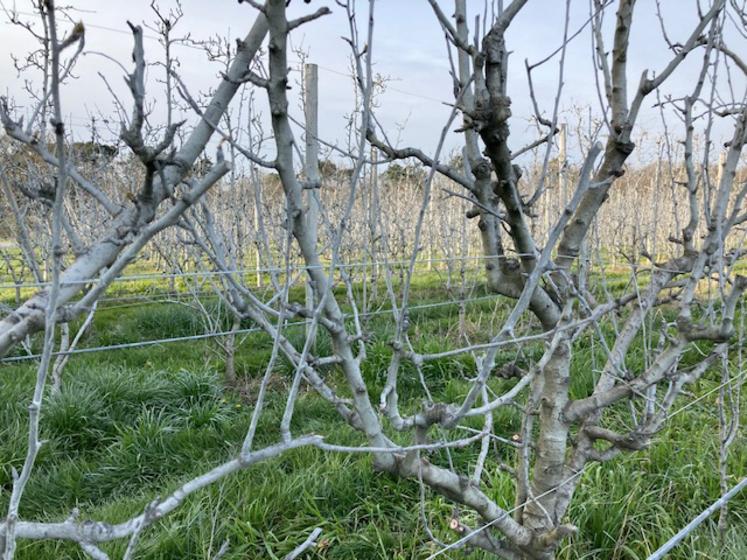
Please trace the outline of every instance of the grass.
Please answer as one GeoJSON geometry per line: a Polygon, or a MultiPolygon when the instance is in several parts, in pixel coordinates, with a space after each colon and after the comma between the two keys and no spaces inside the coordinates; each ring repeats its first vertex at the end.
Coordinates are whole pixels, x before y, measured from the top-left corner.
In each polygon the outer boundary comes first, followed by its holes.
{"type": "MultiPolygon", "coordinates": [[[[221,381],[222,360],[211,340],[73,356],[66,370],[64,393],[46,400],[43,411],[43,446],[20,512],[25,519],[60,520],[79,507],[82,517],[117,522],[141,512],[150,501],[236,454],[248,424],[254,395],[272,346],[261,334],[245,337],[236,357],[239,382],[230,388],[221,381]]],[[[138,559],[207,559],[228,539],[231,544],[227,559],[282,558],[318,526],[323,529],[322,542],[306,557],[330,559],[422,559],[438,549],[427,537],[420,512],[418,484],[374,472],[369,456],[328,453],[305,447],[251,468],[189,497],[183,506],[143,534],[138,559]]],[[[619,457],[608,464],[591,466],[583,477],[568,517],[580,532],[563,545],[560,559],[644,559],[720,494],[717,471],[718,429],[714,394],[677,415],[648,451],[619,457]]],[[[183,304],[155,304],[147,306],[103,307],[82,344],[92,346],[193,334],[203,330],[199,316],[183,304]]],[[[0,510],[7,507],[12,467],[22,464],[26,441],[27,408],[33,384],[34,365],[21,363],[0,366],[0,510]]],[[[747,496],[742,495],[731,503],[731,528],[722,546],[712,518],[670,554],[672,559],[747,559],[747,496]]],[[[338,444],[358,444],[362,441],[315,393],[303,391],[294,414],[294,434],[319,432],[338,444]]],[[[419,349],[436,352],[456,342],[457,307],[428,308],[412,313],[412,334],[419,349]]],[[[456,399],[468,389],[464,375],[474,366],[470,357],[428,363],[422,372],[437,398],[456,399]]],[[[380,391],[390,352],[391,323],[385,315],[370,318],[371,341],[363,371],[371,391],[380,391]]],[[[276,441],[291,369],[288,364],[278,362],[265,414],[259,428],[257,446],[276,441]]],[[[574,352],[572,395],[586,394],[593,381],[593,368],[603,357],[600,346],[582,338],[574,352]]],[[[499,461],[511,461],[511,453],[498,446],[485,476],[485,491],[502,506],[511,507],[514,494],[509,476],[493,466],[499,461]]],[[[84,558],[79,549],[65,542],[19,542],[18,560],[84,558]]],[[[483,301],[470,304],[470,333],[489,333],[505,314],[506,305],[483,301]]],[[[446,525],[454,505],[434,493],[427,493],[425,510],[429,526],[440,539],[454,540],[446,525]]],[[[420,275],[413,295],[415,305],[445,298],[437,275],[420,275]]],[[[402,406],[407,410],[419,406],[420,392],[416,371],[405,369],[401,375],[402,406]]],[[[495,415],[496,433],[510,435],[518,429],[519,414],[506,408],[495,415]]],[[[729,472],[742,476],[747,470],[747,449],[742,438],[733,447],[729,472]]],[[[475,462],[475,450],[454,450],[452,460],[464,470],[475,462]]],[[[695,386],[695,394],[704,394],[719,383],[712,375],[695,386]]],[[[112,558],[122,557],[126,542],[103,545],[112,558]]],[[[542,345],[529,345],[518,360],[538,359],[542,345]]],[[[461,551],[451,558],[483,559],[481,554],[461,551]]],[[[639,347],[630,356],[630,366],[644,359],[639,347]]],[[[330,371],[328,382],[341,386],[340,373],[330,371]]],[[[518,359],[508,351],[501,353],[501,363],[518,359]]],[[[496,391],[510,382],[493,380],[496,391]]],[[[445,461],[444,453],[436,453],[432,461],[445,461]]]]}

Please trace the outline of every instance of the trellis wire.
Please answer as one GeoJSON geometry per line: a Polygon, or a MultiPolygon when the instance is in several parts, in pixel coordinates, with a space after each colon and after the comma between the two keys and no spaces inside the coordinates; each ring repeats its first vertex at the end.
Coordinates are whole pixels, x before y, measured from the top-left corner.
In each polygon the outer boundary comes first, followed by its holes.
{"type": "MultiPolygon", "coordinates": [[[[224,331],[212,333],[205,333],[181,337],[173,337],[161,339],[150,340],[87,348],[81,348],[70,351],[57,352],[53,352],[52,356],[65,356],[98,352],[110,350],[115,350],[135,348],[176,342],[205,339],[226,336],[232,334],[249,334],[263,330],[258,327],[253,327],[231,331],[224,331]]],[[[0,363],[25,361],[38,359],[42,354],[33,354],[31,355],[9,357],[0,360],[0,363]]],[[[290,323],[287,327],[292,327],[298,324],[304,324],[306,322],[290,323]]]]}
{"type": "MultiPolygon", "coordinates": [[[[52,356],[84,354],[105,351],[135,348],[163,344],[222,337],[232,335],[250,334],[263,331],[259,326],[250,328],[193,335],[150,340],[87,348],[82,348],[61,352],[53,352],[52,356]]],[[[420,310],[492,300],[497,300],[495,295],[487,295],[461,300],[456,300],[411,306],[407,309],[416,311],[420,310]]],[[[18,362],[39,359],[40,353],[22,356],[16,356],[0,359],[0,363],[18,362]]],[[[393,310],[389,308],[357,314],[361,317],[369,317],[388,314],[393,310]]],[[[309,320],[290,322],[285,328],[299,327],[308,324],[309,320]]],[[[353,314],[344,314],[345,319],[353,318],[353,314]]]]}
{"type": "Polygon", "coordinates": [[[702,395],[689,402],[671,413],[667,416],[667,420],[671,419],[671,418],[705,399],[710,395],[722,388],[726,386],[731,385],[747,376],[747,370],[743,370],[735,376],[711,389],[702,395]]]}
{"type": "MultiPolygon", "coordinates": [[[[293,265],[286,267],[264,267],[239,269],[224,271],[201,271],[162,273],[147,273],[123,276],[118,277],[111,283],[124,283],[130,281],[157,279],[173,279],[185,277],[214,276],[220,276],[237,274],[248,275],[262,274],[266,273],[308,270],[315,268],[304,265],[293,265]]],[[[362,261],[351,263],[339,263],[335,265],[335,269],[349,269],[364,268],[372,266],[401,266],[409,264],[409,260],[400,260],[368,261],[362,261]]],[[[418,260],[417,265],[425,265],[433,263],[468,261],[478,261],[493,257],[478,256],[444,257],[418,260]]],[[[50,282],[27,282],[25,283],[10,283],[0,284],[0,289],[39,288],[48,286],[50,282]]],[[[66,286],[85,285],[99,281],[98,277],[68,281],[62,283],[66,286]]],[[[316,268],[325,269],[326,265],[322,264],[316,268]]]]}
{"type": "MultiPolygon", "coordinates": [[[[165,273],[147,273],[131,275],[123,275],[116,278],[111,283],[123,283],[140,280],[159,279],[173,279],[185,277],[213,276],[234,275],[232,274],[252,275],[276,272],[281,273],[292,271],[310,270],[316,267],[299,264],[286,267],[264,267],[239,269],[224,271],[196,271],[165,273]]],[[[480,261],[496,258],[528,257],[537,255],[513,252],[506,255],[484,255],[430,258],[418,260],[416,264],[420,266],[437,263],[468,261],[480,261]]],[[[403,266],[409,264],[409,260],[403,259],[401,260],[367,261],[360,261],[352,263],[337,263],[334,269],[352,269],[376,266],[403,266]]],[[[0,290],[39,288],[49,286],[50,282],[34,282],[12,283],[0,284],[0,290]]],[[[646,272],[654,269],[666,272],[677,273],[683,273],[687,271],[666,268],[654,263],[649,266],[641,266],[636,268],[636,272],[646,272]]],[[[62,282],[63,286],[85,285],[97,282],[99,277],[62,282]]],[[[554,258],[565,257],[576,259],[576,255],[557,254],[554,258]]],[[[325,269],[328,265],[322,264],[315,268],[325,269]]]]}
{"type": "MultiPolygon", "coordinates": [[[[124,292],[120,295],[108,297],[102,297],[97,300],[100,304],[118,303],[122,305],[106,305],[106,310],[139,306],[151,304],[176,303],[182,303],[182,300],[196,297],[219,297],[215,290],[197,290],[186,287],[182,290],[166,292],[154,285],[143,293],[134,293],[124,292]]],[[[207,272],[197,272],[166,274],[162,276],[152,275],[153,279],[165,279],[182,276],[213,275],[221,274],[221,272],[205,271],[207,272]]],[[[37,287],[42,284],[31,284],[23,284],[13,285],[13,289],[37,287]]],[[[469,272],[480,273],[479,269],[470,267],[469,272]]],[[[0,285],[1,291],[4,285],[0,285]]],[[[252,271],[256,269],[246,269],[252,271]]]]}

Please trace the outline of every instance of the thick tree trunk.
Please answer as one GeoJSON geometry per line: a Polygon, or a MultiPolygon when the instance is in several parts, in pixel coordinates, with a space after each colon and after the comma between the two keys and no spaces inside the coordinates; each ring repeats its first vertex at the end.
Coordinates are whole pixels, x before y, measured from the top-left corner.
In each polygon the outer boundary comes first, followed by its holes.
{"type": "Polygon", "coordinates": [[[523,525],[538,532],[551,530],[559,525],[562,513],[557,506],[557,496],[553,490],[559,486],[563,479],[568,445],[569,426],[563,417],[563,411],[568,401],[571,349],[570,341],[565,337],[557,346],[544,368],[536,378],[535,385],[539,384],[539,434],[536,445],[536,457],[530,489],[529,502],[523,509],[523,525]]]}

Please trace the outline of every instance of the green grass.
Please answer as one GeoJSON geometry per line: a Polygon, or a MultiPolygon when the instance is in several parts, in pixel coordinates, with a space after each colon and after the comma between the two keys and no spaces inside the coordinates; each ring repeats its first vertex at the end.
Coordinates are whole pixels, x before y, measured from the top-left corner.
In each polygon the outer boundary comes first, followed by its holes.
{"type": "MultiPolygon", "coordinates": [[[[189,342],[74,356],[66,369],[64,393],[46,400],[43,410],[43,446],[20,511],[25,519],[61,520],[77,507],[82,517],[116,522],[138,513],[157,495],[163,496],[186,480],[235,455],[249,423],[252,402],[271,351],[271,342],[260,334],[246,336],[237,354],[238,384],[227,388],[222,381],[222,360],[213,341],[189,342]]],[[[328,453],[304,447],[243,471],[189,497],[181,508],[143,533],[137,559],[207,559],[228,539],[232,545],[225,559],[282,558],[319,525],[324,545],[308,553],[308,558],[341,559],[422,559],[439,548],[427,539],[419,509],[419,486],[374,471],[369,456],[328,453]]],[[[644,559],[720,494],[717,470],[718,427],[713,394],[674,418],[648,451],[620,457],[608,464],[591,466],[583,477],[568,517],[580,532],[562,546],[560,559],[644,559]]],[[[145,306],[102,308],[81,345],[94,346],[200,333],[204,328],[198,315],[183,304],[156,304],[145,306]]],[[[22,363],[0,366],[0,511],[7,507],[12,467],[22,464],[26,443],[27,404],[33,387],[34,365],[22,363]]],[[[670,554],[672,559],[747,559],[747,496],[741,495],[731,503],[731,529],[723,549],[712,518],[670,554]]],[[[304,389],[295,410],[293,433],[321,433],[333,442],[352,445],[363,442],[320,397],[304,389]]],[[[411,318],[413,340],[420,350],[434,352],[455,346],[457,306],[414,311],[411,318]]],[[[464,395],[473,363],[469,356],[428,363],[422,372],[436,397],[452,400],[464,395]]],[[[390,354],[391,321],[388,316],[374,316],[367,325],[373,336],[362,368],[370,389],[379,392],[390,354]]],[[[267,406],[258,434],[257,446],[276,442],[291,367],[282,361],[276,367],[267,406]]],[[[577,396],[587,393],[594,379],[593,367],[604,358],[599,344],[582,337],[575,348],[571,392],[577,396]]],[[[514,498],[510,476],[494,467],[498,461],[511,461],[511,452],[497,446],[484,479],[486,492],[502,506],[511,507],[514,498]]],[[[489,301],[470,304],[469,330],[476,340],[495,329],[506,312],[506,304],[489,301]]],[[[79,549],[69,543],[20,541],[18,560],[84,558],[79,549]]],[[[424,507],[431,530],[447,543],[455,538],[446,526],[454,505],[429,491],[424,507]]],[[[420,406],[421,391],[415,370],[404,368],[401,377],[402,408],[406,411],[420,406]]],[[[415,305],[445,298],[438,275],[421,276],[413,293],[415,305]]],[[[507,407],[495,414],[495,433],[510,435],[519,428],[519,414],[507,407]]],[[[729,471],[741,476],[747,471],[747,450],[742,437],[734,446],[729,471]]],[[[452,460],[465,472],[476,461],[476,449],[452,451],[452,460]]],[[[540,357],[542,345],[528,345],[517,359],[522,363],[540,357]]],[[[700,395],[719,384],[713,374],[694,387],[700,395]]],[[[103,545],[112,558],[122,557],[126,542],[103,545]]],[[[342,386],[340,374],[332,369],[326,376],[331,384],[342,386]]],[[[629,357],[630,367],[644,360],[639,347],[629,357]]],[[[451,558],[484,558],[483,554],[460,551],[451,558]]],[[[508,349],[499,356],[501,364],[517,358],[508,349]]],[[[495,391],[507,387],[510,381],[492,380],[495,391]]],[[[446,461],[443,451],[432,455],[433,462],[446,461]]],[[[322,348],[330,342],[322,336],[318,342],[322,348]]],[[[611,423],[623,420],[612,414],[611,423]]],[[[302,331],[290,335],[300,340],[302,331]]]]}

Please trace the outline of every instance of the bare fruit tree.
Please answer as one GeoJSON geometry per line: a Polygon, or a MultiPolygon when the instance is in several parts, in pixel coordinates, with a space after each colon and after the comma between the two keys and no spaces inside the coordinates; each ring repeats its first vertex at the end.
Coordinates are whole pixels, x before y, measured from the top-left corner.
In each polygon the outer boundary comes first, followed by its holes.
{"type": "MultiPolygon", "coordinates": [[[[415,480],[476,511],[483,523],[473,531],[457,515],[452,522],[462,536],[456,544],[472,544],[504,557],[551,558],[563,538],[576,530],[565,515],[587,464],[611,460],[620,452],[644,449],[663,427],[680,392],[728,354],[735,310],[747,281],[731,271],[742,250],[730,235],[744,220],[745,187],[734,180],[745,137],[743,104],[734,111],[734,128],[718,183],[706,188],[707,176],[696,176],[693,151],[693,108],[706,82],[705,77],[723,50],[719,19],[726,4],[715,2],[661,73],[641,81],[630,106],[627,101],[626,55],[634,5],[622,1],[618,7],[611,69],[600,59],[610,115],[605,147],[594,141],[585,157],[570,194],[540,244],[530,233],[530,212],[543,196],[543,175],[528,194],[509,146],[510,101],[507,96],[505,31],[526,2],[517,1],[499,15],[481,42],[467,43],[465,2],[456,2],[455,26],[445,17],[438,3],[430,2],[459,58],[457,106],[464,118],[465,155],[462,168],[450,166],[416,148],[395,148],[378,138],[370,111],[372,34],[365,38],[365,51],[351,38],[363,102],[360,130],[388,159],[415,158],[432,170],[424,180],[424,198],[414,228],[414,250],[407,280],[399,296],[390,288],[397,330],[378,410],[361,376],[366,336],[356,316],[348,327],[333,291],[337,252],[349,218],[345,213],[329,237],[330,265],[322,265],[316,236],[308,228],[303,193],[306,185],[297,177],[287,95],[287,33],[292,29],[279,2],[260,7],[270,23],[269,76],[254,82],[268,91],[277,156],[268,166],[277,170],[284,190],[288,228],[305,263],[318,307],[288,305],[288,311],[329,332],[334,355],[319,358],[311,353],[311,335],[301,349],[283,338],[280,347],[298,368],[294,388],[304,378],[377,448],[392,446],[393,436],[384,435],[388,429],[411,434],[413,446],[426,445],[438,430],[455,430],[473,417],[485,418],[484,429],[476,434],[485,444],[493,435],[492,413],[501,408],[521,406],[525,417],[517,440],[501,439],[516,448],[516,508],[505,512],[479,488],[487,453],[482,453],[473,477],[436,464],[415,450],[405,454],[375,452],[376,467],[415,480]],[[676,106],[686,124],[682,162],[690,180],[683,186],[690,203],[688,224],[672,242],[681,249],[668,261],[659,262],[649,254],[650,267],[634,270],[630,291],[599,302],[583,267],[575,267],[591,228],[635,147],[631,139],[643,98],[660,88],[689,52],[698,49],[704,54],[699,78],[682,106],[676,106]],[[434,174],[439,173],[465,188],[479,222],[487,280],[493,290],[516,301],[505,323],[488,342],[431,355],[418,352],[408,335],[408,287],[421,243],[434,174]],[[420,369],[424,364],[471,352],[477,365],[472,386],[461,403],[435,402],[424,385],[426,406],[403,414],[396,383],[406,362],[420,369]],[[516,371],[513,386],[496,395],[490,384],[499,348],[519,346],[529,340],[546,340],[543,356],[526,371],[516,371]],[[573,399],[570,394],[574,344],[587,336],[597,337],[607,359],[590,393],[573,399]],[[626,364],[627,350],[645,327],[657,330],[645,368],[636,371],[626,364]],[[325,382],[319,366],[337,362],[345,373],[351,400],[342,399],[325,382]],[[707,316],[697,315],[699,286],[713,282],[722,286],[721,303],[707,316]],[[629,407],[632,420],[618,431],[607,427],[606,413],[629,407]],[[613,342],[604,335],[601,326],[611,313],[625,316],[613,342]],[[696,364],[687,364],[686,353],[697,342],[711,343],[709,352],[696,364]],[[519,320],[530,311],[540,330],[519,333],[519,320]],[[702,219],[709,225],[696,245],[693,233],[702,219]],[[711,194],[704,214],[700,202],[706,190],[711,194]]],[[[235,303],[237,311],[269,329],[266,304],[228,274],[226,299],[235,303]]],[[[220,233],[204,228],[194,239],[212,240],[205,248],[218,269],[231,270],[220,258],[220,233]]],[[[600,54],[605,52],[601,24],[604,5],[597,4],[591,18],[600,54]]],[[[352,207],[367,149],[362,144],[349,186],[352,207]]],[[[549,142],[557,128],[557,105],[552,120],[543,123],[551,130],[537,145],[549,142]]],[[[442,445],[465,446],[465,440],[446,439],[442,445]]],[[[346,304],[356,309],[350,289],[346,304]]],[[[354,7],[346,5],[352,22],[354,7]]],[[[342,269],[338,281],[347,282],[342,269]]]]}
{"type": "MultiPolygon", "coordinates": [[[[494,2],[472,25],[466,0],[455,0],[451,17],[444,2],[426,0],[446,39],[455,99],[432,151],[392,143],[377,117],[375,2],[335,1],[349,23],[346,32],[357,95],[348,147],[319,138],[317,76],[313,66],[307,67],[300,120],[291,115],[290,35],[331,12],[326,6],[293,20],[286,0],[245,1],[257,17],[246,38],[239,41],[210,100],[201,100],[166,59],[168,100],[180,99],[197,123],[186,133],[172,117],[158,130],[146,125],[143,32],[132,23],[134,69],[126,78],[133,106],[119,137],[139,163],[138,188],[121,198],[81,173],[66,143],[58,84],[68,78],[77,54],[62,63],[60,53],[82,50],[85,33],[82,23],[60,41],[53,1],[38,4],[48,35],[43,42],[48,76],[40,107],[25,125],[14,114],[10,100],[2,100],[0,118],[18,153],[35,159],[34,189],[17,172],[4,181],[22,250],[33,255],[17,193],[52,210],[37,221],[51,224],[46,254],[51,282],[0,321],[0,356],[43,329],[44,342],[30,414],[28,454],[14,481],[8,514],[0,525],[5,560],[12,560],[17,539],[74,540],[93,558],[107,558],[101,543],[129,538],[126,558],[132,557],[142,530],[180,505],[188,495],[236,471],[304,445],[330,452],[372,454],[374,468],[419,485],[420,511],[437,557],[457,548],[476,547],[503,559],[552,560],[576,527],[569,510],[588,466],[649,447],[694,382],[715,370],[727,387],[732,366],[744,367],[735,318],[747,281],[735,271],[745,252],[747,182],[740,166],[747,137],[747,102],[733,92],[731,72],[746,72],[747,66],[729,45],[728,22],[746,22],[747,14],[737,1],[712,0],[685,36],[672,40],[659,13],[671,56],[663,67],[649,70],[632,86],[628,68],[636,1],[593,0],[583,26],[572,30],[568,0],[561,44],[546,59],[525,67],[538,138],[525,147],[513,146],[507,33],[520,19],[530,1],[494,2]],[[142,514],[117,524],[69,519],[60,522],[22,521],[17,510],[40,447],[39,423],[57,325],[88,312],[150,241],[164,256],[170,270],[199,266],[191,292],[211,331],[219,332],[224,318],[202,305],[202,281],[227,312],[232,328],[222,347],[229,382],[238,382],[234,354],[243,322],[265,333],[273,348],[258,387],[251,421],[236,456],[150,504],[142,514]],[[478,244],[482,283],[506,313],[475,335],[463,326],[448,350],[430,351],[413,330],[413,281],[424,252],[431,265],[446,253],[451,284],[454,261],[466,262],[478,244]],[[567,48],[580,37],[591,39],[601,112],[571,158],[566,127],[560,120],[567,48]],[[336,445],[332,434],[294,433],[297,400],[304,387],[316,392],[357,435],[357,446],[336,445]],[[292,364],[277,443],[255,451],[253,444],[278,360],[292,364]],[[620,232],[604,221],[621,220],[645,199],[667,218],[639,217],[620,252],[627,265],[622,289],[608,287],[609,259],[598,246],[620,232]],[[628,170],[645,104],[656,105],[663,119],[654,169],[628,170]],[[367,317],[378,311],[392,316],[387,364],[372,363],[367,317]],[[463,367],[465,390],[449,400],[432,389],[424,372],[435,364],[454,368],[463,367]],[[71,191],[90,199],[100,213],[89,212],[80,244],[64,201],[71,191]],[[532,77],[556,63],[558,84],[549,108],[541,110],[532,77]],[[261,101],[268,109],[271,134],[252,118],[234,119],[228,104],[251,89],[247,112],[254,116],[261,101]],[[665,88],[686,59],[698,61],[684,97],[674,98],[665,88]],[[425,497],[436,492],[454,504],[452,515],[432,527],[425,497]],[[385,190],[384,167],[414,170],[408,188],[385,190]],[[350,165],[331,182],[319,157],[324,149],[350,165]],[[590,343],[598,350],[595,372],[580,371],[573,358],[590,343]],[[53,106],[54,151],[38,138],[49,99],[53,106]],[[496,497],[487,480],[493,473],[512,487],[511,496],[496,497]],[[220,138],[213,165],[199,166],[198,161],[213,136],[220,138]],[[461,153],[447,153],[447,139],[455,125],[461,137],[461,153]],[[716,119],[729,131],[723,154],[714,136],[716,119]],[[500,423],[504,413],[519,414],[519,431],[500,423]],[[469,468],[454,465],[452,451],[470,453],[469,468]],[[384,303],[358,288],[375,284],[384,303]],[[645,348],[645,357],[631,356],[634,344],[645,348]],[[401,389],[416,378],[417,394],[401,389]],[[348,261],[365,260],[362,274],[348,261]],[[227,191],[214,188],[229,175],[227,191]],[[257,56],[267,36],[266,57],[257,56]],[[617,193],[624,183],[634,193],[617,193]],[[561,152],[552,158],[558,136],[561,152]]],[[[739,426],[739,393],[723,391],[720,415],[722,480],[726,491],[726,457],[739,426]]],[[[310,547],[320,531],[311,527],[297,554],[310,547]]],[[[460,298],[471,288],[462,264],[460,298]]],[[[170,17],[156,11],[163,27],[171,32],[170,17]]],[[[459,322],[470,320],[464,303],[459,322]]]]}

